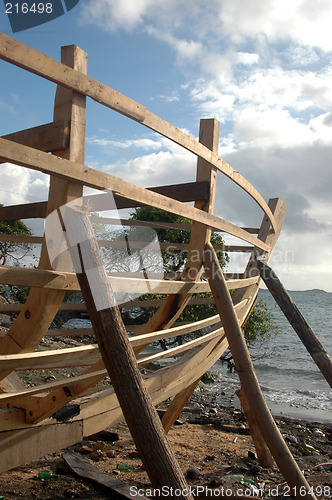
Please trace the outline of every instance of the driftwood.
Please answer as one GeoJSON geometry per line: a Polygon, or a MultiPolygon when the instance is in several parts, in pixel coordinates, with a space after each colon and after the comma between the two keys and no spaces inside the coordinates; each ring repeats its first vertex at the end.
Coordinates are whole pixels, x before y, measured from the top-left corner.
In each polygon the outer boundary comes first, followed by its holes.
{"type": "Polygon", "coordinates": [[[280,281],[275,272],[267,265],[262,262],[258,261],[257,266],[260,273],[261,277],[277,303],[302,342],[332,389],[332,360],[316,336],[308,323],[299,310],[291,297],[280,281]]]}

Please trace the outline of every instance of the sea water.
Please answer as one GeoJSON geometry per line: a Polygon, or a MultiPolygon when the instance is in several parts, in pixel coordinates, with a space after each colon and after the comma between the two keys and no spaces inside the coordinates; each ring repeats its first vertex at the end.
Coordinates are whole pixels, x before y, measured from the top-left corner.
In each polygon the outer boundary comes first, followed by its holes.
{"type": "MultiPolygon", "coordinates": [[[[262,344],[256,343],[250,350],[258,379],[267,404],[274,415],[282,414],[289,417],[327,422],[332,422],[332,390],[321,373],[299,338],[267,290],[260,290],[258,298],[267,304],[269,310],[279,328],[279,333],[265,340],[262,344]]],[[[320,290],[289,292],[295,303],[311,327],[328,354],[332,357],[332,294],[320,290]]],[[[234,394],[235,390],[240,386],[236,372],[229,372],[227,366],[219,361],[212,369],[218,376],[217,382],[209,391],[215,391],[217,401],[226,405],[231,404],[238,405],[237,398],[234,394]]]]}

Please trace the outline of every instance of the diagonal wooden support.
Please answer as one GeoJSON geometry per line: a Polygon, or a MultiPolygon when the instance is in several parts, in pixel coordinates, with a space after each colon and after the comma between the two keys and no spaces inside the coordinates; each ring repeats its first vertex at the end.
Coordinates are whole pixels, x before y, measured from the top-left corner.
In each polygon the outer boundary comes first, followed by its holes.
{"type": "Polygon", "coordinates": [[[177,499],[191,499],[186,481],[167,438],[163,427],[141,376],[134,353],[130,345],[126,329],[123,323],[119,309],[115,302],[114,296],[88,216],[81,212],[71,211],[69,225],[67,216],[65,223],[66,230],[70,233],[70,240],[78,243],[73,246],[69,247],[73,260],[82,292],[97,339],[103,360],[110,376],[112,383],[133,439],[149,477],[154,488],[168,487],[170,491],[178,491],[177,499]]]}
{"type": "Polygon", "coordinates": [[[236,315],[231,297],[226,285],[225,279],[221,270],[216,253],[211,245],[207,243],[204,255],[204,267],[224,329],[238,374],[241,382],[241,387],[251,408],[251,413],[256,422],[267,445],[281,472],[291,489],[291,493],[295,498],[311,500],[316,498],[311,492],[310,486],[304,477],[288,448],[267,406],[263,396],[255,373],[245,340],[236,315]]]}
{"type": "Polygon", "coordinates": [[[277,303],[313,359],[332,389],[332,362],[330,357],[299,310],[291,297],[280,281],[274,271],[267,265],[258,260],[257,267],[261,277],[277,303]]]}

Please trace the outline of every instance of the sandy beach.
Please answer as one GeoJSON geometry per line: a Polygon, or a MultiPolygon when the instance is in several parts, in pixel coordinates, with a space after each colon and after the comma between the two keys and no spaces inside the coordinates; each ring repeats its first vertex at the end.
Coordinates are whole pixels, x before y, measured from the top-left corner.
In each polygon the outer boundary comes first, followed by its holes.
{"type": "MultiPolygon", "coordinates": [[[[258,462],[245,417],[241,411],[234,408],[225,408],[211,404],[209,396],[200,391],[194,394],[168,435],[178,461],[187,478],[189,486],[204,495],[226,497],[232,494],[248,497],[269,498],[291,498],[291,493],[277,467],[270,469],[263,468],[258,462]]],[[[107,499],[120,497],[110,490],[76,476],[67,468],[62,456],[64,452],[47,456],[37,462],[26,465],[0,475],[0,498],[8,499],[41,499],[80,498],[107,499]],[[40,471],[48,471],[58,474],[56,478],[41,480],[36,479],[40,471]]],[[[309,422],[277,416],[276,421],[290,449],[317,497],[323,500],[330,499],[332,492],[332,424],[309,422]]],[[[118,437],[118,441],[110,442],[93,436],[66,451],[78,453],[96,468],[121,481],[129,486],[133,494],[143,494],[149,498],[153,492],[148,477],[143,467],[125,422],[111,429],[118,437]]]]}

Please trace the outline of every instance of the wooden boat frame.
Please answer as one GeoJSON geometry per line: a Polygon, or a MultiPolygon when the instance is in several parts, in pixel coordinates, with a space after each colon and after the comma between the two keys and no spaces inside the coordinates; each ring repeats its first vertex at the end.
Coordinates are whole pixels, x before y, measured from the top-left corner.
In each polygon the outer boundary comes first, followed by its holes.
{"type": "MultiPolygon", "coordinates": [[[[250,252],[243,274],[227,281],[228,290],[234,290],[232,297],[239,325],[243,325],[255,302],[261,279],[257,270],[257,259],[268,261],[278,238],[286,211],[286,204],[281,199],[272,199],[267,203],[253,186],[240,174],[218,156],[219,124],[215,119],[201,119],[198,141],[155,115],[136,102],[86,75],[87,54],[76,46],[62,47],[61,63],[0,33],[0,58],[57,84],[53,121],[47,124],[0,137],[0,161],[12,163],[48,174],[51,178],[48,201],[0,208],[0,220],[44,218],[54,210],[81,196],[84,186],[112,191],[119,208],[149,205],[192,219],[190,244],[180,247],[188,252],[187,262],[178,280],[161,280],[154,292],[165,295],[165,299],[145,302],[145,306],[158,306],[157,311],[145,325],[140,326],[129,340],[141,366],[164,357],[175,359],[170,365],[145,376],[145,383],[154,404],[173,398],[163,418],[164,429],[169,430],[202,376],[220,357],[229,346],[219,315],[187,325],[174,324],[187,304],[198,302],[192,295],[210,290],[208,282],[202,280],[204,250],[213,230],[230,234],[248,244],[225,246],[224,250],[230,252],[250,252]],[[154,188],[141,188],[114,176],[93,169],[84,165],[86,96],[91,99],[143,125],[183,147],[197,157],[196,182],[188,185],[177,185],[154,188]],[[263,211],[263,217],[260,229],[242,228],[215,215],[214,208],[217,172],[224,174],[249,195],[263,211]],[[143,347],[155,341],[196,331],[207,327],[211,330],[205,335],[165,352],[154,354],[139,354],[143,347]]],[[[65,291],[80,289],[75,273],[52,270],[43,237],[0,235],[0,240],[43,245],[38,270],[0,266],[0,284],[31,287],[25,305],[5,304],[1,306],[2,312],[19,310],[17,319],[0,343],[0,472],[13,468],[81,441],[84,437],[115,424],[124,417],[113,389],[96,386],[107,374],[97,344],[44,352],[36,351],[44,336],[64,333],[48,329],[58,309],[68,307],[63,302],[65,291]],[[20,370],[61,368],[70,366],[86,367],[80,375],[30,388],[24,385],[16,372],[20,370]],[[51,415],[73,401],[78,414],[61,422],[51,415]]],[[[114,290],[123,290],[134,285],[140,290],[141,278],[113,276],[111,282],[114,290]]],[[[77,333],[91,335],[92,329],[77,333]]],[[[137,301],[132,301],[131,307],[137,307],[137,301]]]]}

